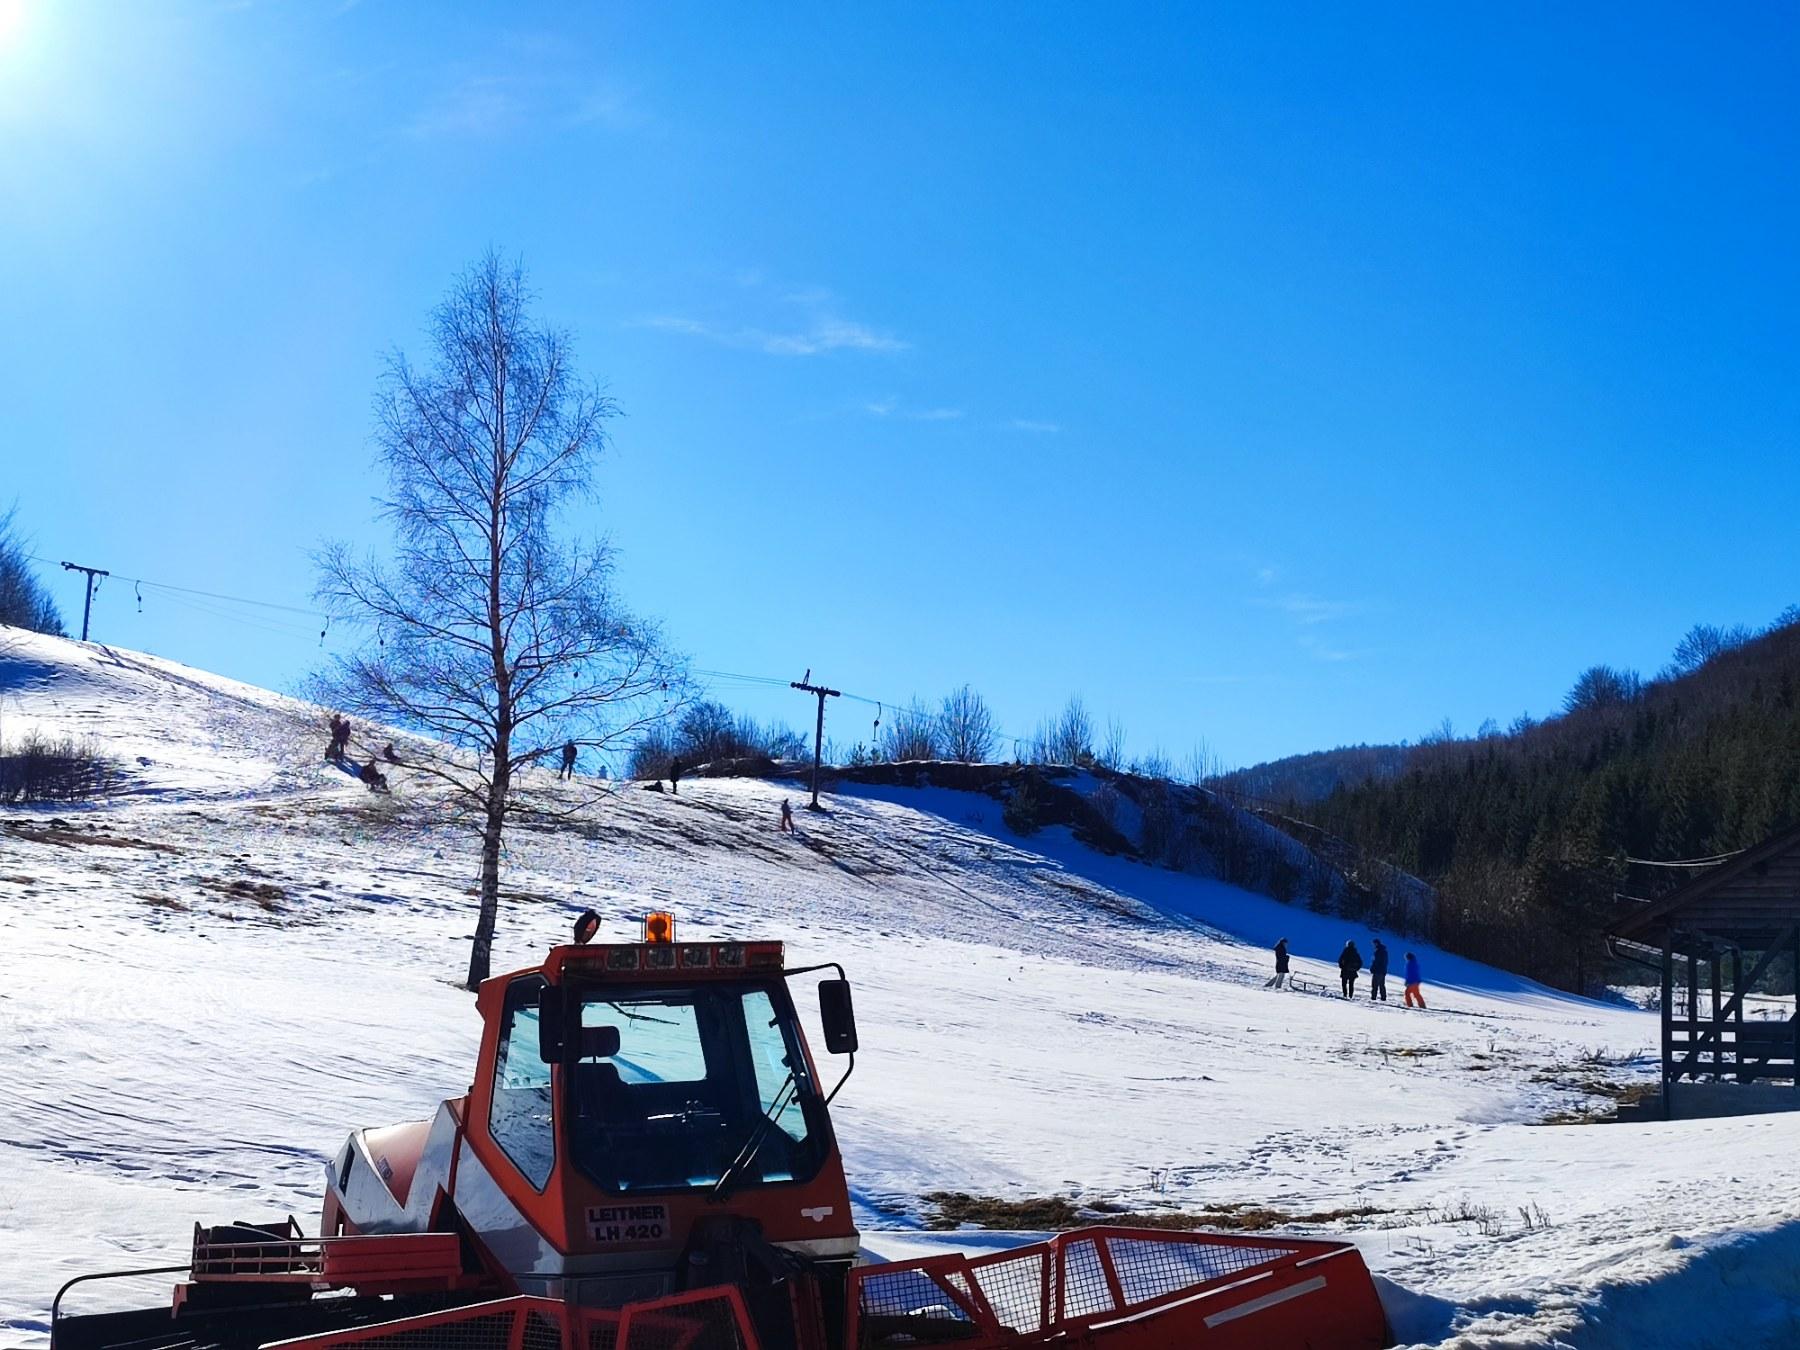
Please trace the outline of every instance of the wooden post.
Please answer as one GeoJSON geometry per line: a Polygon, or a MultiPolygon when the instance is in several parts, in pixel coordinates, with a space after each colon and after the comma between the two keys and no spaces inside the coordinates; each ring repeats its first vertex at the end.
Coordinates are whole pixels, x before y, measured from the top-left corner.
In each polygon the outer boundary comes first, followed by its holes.
{"type": "Polygon", "coordinates": [[[1700,1057],[1696,1052],[1699,1040],[1698,1000],[1699,996],[1698,973],[1698,960],[1691,945],[1687,953],[1687,1051],[1692,1058],[1691,1075],[1697,1083],[1701,1077],[1701,1066],[1700,1057]]]}
{"type": "Polygon", "coordinates": [[[1671,1100],[1673,1085],[1672,1071],[1674,1062],[1673,1031],[1673,998],[1674,994],[1673,953],[1674,932],[1666,929],[1664,936],[1661,997],[1662,1065],[1662,1103],[1664,1118],[1669,1119],[1672,1113],[1671,1100]]]}
{"type": "Polygon", "coordinates": [[[1796,1091],[1800,1093],[1800,925],[1793,932],[1794,969],[1796,973],[1796,1010],[1792,1025],[1794,1029],[1793,1052],[1794,1059],[1793,1066],[1794,1084],[1796,1091]]]}
{"type": "Polygon", "coordinates": [[[1734,945],[1732,952],[1734,1007],[1734,1057],[1737,1081],[1741,1084],[1750,1081],[1746,1076],[1744,1061],[1744,1006],[1746,999],[1742,949],[1734,945]]]}
{"type": "Polygon", "coordinates": [[[1724,1030],[1721,1024],[1721,973],[1722,953],[1715,945],[1708,954],[1711,978],[1711,1020],[1713,1036],[1711,1082],[1719,1082],[1722,1060],[1722,1046],[1724,1030]]]}

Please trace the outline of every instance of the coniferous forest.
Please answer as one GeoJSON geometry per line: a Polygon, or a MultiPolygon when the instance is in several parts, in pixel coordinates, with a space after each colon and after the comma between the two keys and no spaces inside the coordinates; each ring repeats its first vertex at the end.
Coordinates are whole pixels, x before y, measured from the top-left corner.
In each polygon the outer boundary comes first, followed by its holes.
{"type": "Polygon", "coordinates": [[[1603,934],[1620,907],[1666,893],[1696,871],[1652,864],[1728,854],[1800,822],[1800,611],[1791,610],[1761,632],[1698,627],[1683,640],[1669,666],[1651,680],[1599,665],[1582,674],[1558,716],[1471,739],[1436,739],[1410,749],[1404,772],[1340,786],[1319,801],[1288,803],[1285,810],[1432,882],[1442,893],[1434,936],[1444,946],[1572,989],[1621,975],[1606,966],[1603,934]]]}

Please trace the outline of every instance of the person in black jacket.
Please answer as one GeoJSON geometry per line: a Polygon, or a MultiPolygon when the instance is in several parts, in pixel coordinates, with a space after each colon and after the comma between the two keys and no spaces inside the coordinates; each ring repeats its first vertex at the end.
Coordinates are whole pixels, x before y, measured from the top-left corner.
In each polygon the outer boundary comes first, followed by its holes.
{"type": "Polygon", "coordinates": [[[1275,974],[1270,987],[1281,988],[1286,984],[1289,976],[1289,962],[1288,941],[1284,936],[1274,947],[1275,963],[1275,974]]]}
{"type": "Polygon", "coordinates": [[[1340,972],[1343,997],[1348,998],[1354,997],[1357,978],[1364,965],[1362,957],[1353,940],[1347,941],[1339,959],[1340,972]]]}
{"type": "Polygon", "coordinates": [[[678,784],[684,768],[681,758],[675,758],[670,762],[669,773],[671,790],[672,794],[678,794],[678,784]]]}
{"type": "Polygon", "coordinates": [[[1389,965],[1389,950],[1380,938],[1375,938],[1373,949],[1369,964],[1371,979],[1371,1000],[1386,1001],[1385,979],[1389,965]]]}

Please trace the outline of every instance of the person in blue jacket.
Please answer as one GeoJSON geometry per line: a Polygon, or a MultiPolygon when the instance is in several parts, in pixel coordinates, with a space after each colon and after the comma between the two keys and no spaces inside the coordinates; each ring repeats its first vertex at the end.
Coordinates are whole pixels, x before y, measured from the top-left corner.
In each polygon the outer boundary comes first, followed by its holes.
{"type": "Polygon", "coordinates": [[[1426,1004],[1421,991],[1421,973],[1419,961],[1414,953],[1408,951],[1405,956],[1404,978],[1405,988],[1405,1006],[1409,1008],[1416,1006],[1421,1009],[1426,1009],[1426,1004]]]}

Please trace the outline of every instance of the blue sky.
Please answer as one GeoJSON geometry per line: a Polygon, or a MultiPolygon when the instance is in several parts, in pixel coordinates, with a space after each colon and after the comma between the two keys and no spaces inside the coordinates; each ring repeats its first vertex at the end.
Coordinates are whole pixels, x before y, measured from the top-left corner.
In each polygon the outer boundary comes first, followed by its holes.
{"type": "MultiPolygon", "coordinates": [[[[1793,600],[1800,475],[1799,12],[1790,6],[1065,5],[793,6],[776,13],[680,5],[90,4],[0,0],[0,486],[43,553],[180,585],[306,606],[312,547],[330,535],[375,541],[369,405],[385,351],[423,352],[422,321],[455,273],[491,244],[523,257],[541,302],[623,407],[588,527],[618,544],[627,594],[705,668],[797,677],[806,667],[844,689],[892,699],[972,681],[1021,733],[1073,692],[1178,759],[1200,740],[1230,763],[1552,709],[1581,667],[1600,660],[1653,670],[1693,622],[1763,622],[1793,600]]],[[[312,619],[226,605],[190,606],[113,582],[97,603],[96,636],[287,688],[322,655],[312,619]]],[[[807,723],[802,696],[729,689],[734,703],[807,723]]],[[[832,735],[854,741],[868,711],[833,708],[832,735]]],[[[78,620],[79,587],[49,577],[78,620]]]]}

